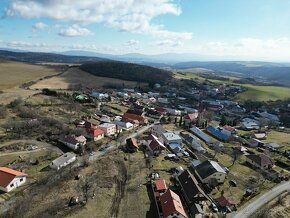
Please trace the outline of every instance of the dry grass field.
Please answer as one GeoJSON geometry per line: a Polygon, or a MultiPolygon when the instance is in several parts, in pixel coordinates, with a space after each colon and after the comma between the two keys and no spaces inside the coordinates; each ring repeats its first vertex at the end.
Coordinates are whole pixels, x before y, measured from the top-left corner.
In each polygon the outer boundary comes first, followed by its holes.
{"type": "Polygon", "coordinates": [[[40,89],[47,88],[59,90],[60,89],[69,89],[74,86],[80,84],[84,87],[95,88],[101,88],[105,85],[108,84],[112,84],[123,85],[126,87],[134,87],[140,85],[145,85],[143,84],[138,84],[137,82],[131,81],[126,81],[118,79],[103,77],[98,77],[83,71],[77,68],[71,68],[61,75],[47,79],[42,80],[31,86],[30,88],[35,90],[36,89],[40,89]]]}
{"type": "Polygon", "coordinates": [[[54,75],[58,73],[55,69],[43,66],[37,65],[28,64],[24,63],[8,61],[4,61],[0,62],[0,90],[5,90],[20,86],[22,84],[30,81],[34,81],[44,77],[47,76],[54,75]]]}

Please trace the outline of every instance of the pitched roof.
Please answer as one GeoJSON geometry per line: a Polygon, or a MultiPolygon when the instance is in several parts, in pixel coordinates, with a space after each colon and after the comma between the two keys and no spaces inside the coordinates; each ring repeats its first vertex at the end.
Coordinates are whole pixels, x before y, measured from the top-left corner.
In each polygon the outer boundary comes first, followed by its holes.
{"type": "Polygon", "coordinates": [[[138,143],[136,138],[130,138],[126,140],[127,145],[132,146],[138,149],[139,147],[138,143]]]}
{"type": "Polygon", "coordinates": [[[159,150],[164,150],[166,148],[163,143],[158,140],[159,139],[155,139],[151,141],[149,145],[149,147],[150,147],[152,151],[159,150]]]}
{"type": "Polygon", "coordinates": [[[217,162],[209,160],[207,160],[203,162],[195,167],[195,169],[199,176],[203,179],[204,179],[208,177],[217,172],[218,172],[226,174],[226,172],[224,170],[217,162]]]}
{"type": "Polygon", "coordinates": [[[231,200],[226,198],[227,197],[222,196],[217,199],[215,200],[218,202],[219,206],[224,207],[234,205],[231,200]]]}
{"type": "Polygon", "coordinates": [[[155,190],[158,191],[163,191],[167,189],[167,187],[166,183],[164,179],[158,179],[154,181],[155,185],[155,190]]]}
{"type": "Polygon", "coordinates": [[[144,117],[134,114],[130,113],[126,113],[122,116],[122,120],[125,121],[129,122],[137,120],[137,121],[142,123],[146,121],[145,120],[144,117]]]}
{"type": "Polygon", "coordinates": [[[180,184],[183,190],[183,193],[189,203],[190,203],[194,202],[196,198],[198,198],[202,197],[206,199],[208,199],[208,197],[200,186],[198,182],[194,176],[187,170],[185,170],[177,177],[180,184]]]}
{"type": "Polygon", "coordinates": [[[192,121],[197,119],[198,115],[198,112],[194,113],[190,113],[185,116],[184,119],[187,119],[192,121]]]}
{"type": "Polygon", "coordinates": [[[14,178],[20,176],[27,176],[27,174],[21,172],[5,167],[0,167],[0,186],[3,187],[7,187],[14,178]]]}
{"type": "Polygon", "coordinates": [[[237,130],[233,127],[228,125],[224,125],[226,126],[223,126],[223,128],[231,132],[233,132],[237,130]]]}
{"type": "Polygon", "coordinates": [[[75,136],[73,135],[64,135],[66,136],[61,136],[59,139],[60,141],[76,145],[77,144],[79,143],[75,136]]]}
{"type": "Polygon", "coordinates": [[[260,166],[270,165],[274,165],[275,162],[269,157],[263,154],[258,155],[254,154],[249,154],[251,155],[247,155],[246,157],[254,162],[260,166]]]}
{"type": "Polygon", "coordinates": [[[213,135],[214,136],[221,140],[226,141],[230,138],[229,136],[221,132],[221,131],[214,127],[210,126],[206,128],[206,131],[213,135]]]}
{"type": "Polygon", "coordinates": [[[163,216],[163,217],[167,217],[171,216],[171,214],[176,213],[180,214],[184,217],[188,217],[187,216],[185,212],[179,196],[175,193],[169,189],[164,193],[164,194],[160,196],[161,208],[162,208],[163,216]]]}
{"type": "Polygon", "coordinates": [[[94,129],[91,129],[89,133],[90,134],[94,136],[98,136],[104,134],[104,131],[102,129],[98,128],[94,129]]]}

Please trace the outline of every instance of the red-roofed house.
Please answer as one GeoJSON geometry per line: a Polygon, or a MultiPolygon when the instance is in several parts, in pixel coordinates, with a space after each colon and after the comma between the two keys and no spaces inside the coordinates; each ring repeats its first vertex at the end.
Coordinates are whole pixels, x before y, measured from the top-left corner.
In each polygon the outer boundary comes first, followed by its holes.
{"type": "Polygon", "coordinates": [[[162,210],[163,217],[166,218],[187,218],[187,214],[185,212],[179,196],[175,193],[169,189],[164,193],[164,194],[160,196],[160,202],[162,210]]]}
{"type": "Polygon", "coordinates": [[[184,116],[185,127],[186,126],[190,126],[192,124],[196,123],[199,113],[197,112],[199,111],[192,113],[190,113],[184,116]]]}
{"type": "Polygon", "coordinates": [[[154,190],[157,192],[162,193],[166,191],[167,190],[167,186],[165,180],[163,179],[158,179],[154,181],[154,190]]]}
{"type": "Polygon", "coordinates": [[[217,204],[218,202],[218,206],[223,208],[226,207],[230,207],[234,205],[235,205],[231,200],[223,196],[219,197],[218,199],[216,199],[217,204]]]}
{"type": "Polygon", "coordinates": [[[221,132],[228,136],[231,136],[237,133],[237,131],[234,127],[227,125],[223,126],[223,127],[221,132]]]}
{"type": "Polygon", "coordinates": [[[91,128],[93,129],[88,129],[87,132],[92,138],[93,136],[94,141],[97,141],[103,139],[105,134],[103,130],[99,128],[91,128]]]}
{"type": "Polygon", "coordinates": [[[0,190],[4,191],[5,192],[9,192],[18,187],[24,184],[26,181],[27,174],[21,172],[5,167],[0,167],[0,190]]]}

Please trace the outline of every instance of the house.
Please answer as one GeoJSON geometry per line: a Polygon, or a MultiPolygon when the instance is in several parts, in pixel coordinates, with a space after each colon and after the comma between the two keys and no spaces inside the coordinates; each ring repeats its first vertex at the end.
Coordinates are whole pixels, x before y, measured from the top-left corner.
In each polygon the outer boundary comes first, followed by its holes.
{"type": "Polygon", "coordinates": [[[72,153],[73,152],[69,152],[67,153],[66,153],[59,157],[50,163],[52,164],[48,165],[53,169],[59,170],[60,169],[74,162],[75,160],[76,162],[76,154],[72,153]]]}
{"type": "Polygon", "coordinates": [[[181,144],[182,143],[182,139],[179,135],[172,132],[167,132],[162,134],[162,138],[163,138],[165,143],[168,144],[173,143],[177,143],[181,144]]]}
{"type": "Polygon", "coordinates": [[[243,146],[236,146],[238,147],[233,147],[234,152],[242,154],[246,153],[248,150],[248,149],[243,146]]]}
{"type": "Polygon", "coordinates": [[[141,124],[139,125],[147,124],[148,122],[148,120],[142,116],[134,114],[129,113],[125,113],[122,117],[122,121],[125,122],[129,122],[135,124],[141,124]]]}
{"type": "Polygon", "coordinates": [[[217,206],[222,209],[226,209],[226,207],[231,207],[235,205],[232,201],[231,199],[227,198],[226,197],[222,195],[222,196],[216,199],[215,198],[215,202],[217,202],[217,206]]]}
{"type": "Polygon", "coordinates": [[[155,108],[155,110],[163,115],[166,115],[167,114],[167,110],[165,108],[157,107],[159,108],[155,108]]]}
{"type": "Polygon", "coordinates": [[[221,132],[229,137],[231,137],[233,135],[237,134],[237,130],[233,127],[228,125],[225,125],[225,127],[224,125],[221,131],[221,132]]]}
{"type": "Polygon", "coordinates": [[[157,101],[162,104],[168,104],[169,102],[167,98],[157,98],[157,101]]]}
{"type": "Polygon", "coordinates": [[[126,113],[132,114],[140,116],[144,116],[145,114],[144,110],[142,109],[128,109],[126,113]]]}
{"type": "Polygon", "coordinates": [[[162,151],[166,149],[166,147],[164,145],[155,135],[151,134],[149,137],[148,146],[147,146],[150,151],[155,154],[161,153],[162,151]]]}
{"type": "Polygon", "coordinates": [[[226,173],[224,169],[216,162],[211,160],[207,160],[203,162],[195,167],[194,170],[196,174],[202,183],[207,184],[212,183],[210,182],[224,183],[226,177],[226,173]]]}
{"type": "Polygon", "coordinates": [[[163,116],[161,113],[155,110],[149,109],[146,113],[147,116],[154,119],[158,119],[158,120],[162,118],[163,116]]]}
{"type": "Polygon", "coordinates": [[[168,108],[166,108],[168,114],[169,113],[171,115],[180,116],[181,115],[181,111],[179,110],[168,108]]]}
{"type": "Polygon", "coordinates": [[[163,218],[186,218],[188,217],[183,207],[180,197],[174,192],[169,189],[166,192],[160,196],[160,201],[163,218]]]}
{"type": "Polygon", "coordinates": [[[251,154],[246,156],[246,161],[253,166],[262,169],[269,169],[273,167],[275,163],[274,160],[267,156],[263,154],[255,155],[257,154],[251,154]]]}
{"type": "Polygon", "coordinates": [[[190,128],[190,132],[192,132],[194,134],[206,143],[208,144],[212,142],[213,141],[211,137],[206,134],[201,130],[197,127],[193,126],[195,127],[190,128]]]}
{"type": "Polygon", "coordinates": [[[126,140],[126,147],[127,151],[132,152],[136,152],[138,150],[139,146],[136,138],[130,138],[126,140]]]}
{"type": "Polygon", "coordinates": [[[196,203],[200,203],[206,200],[210,200],[201,187],[201,184],[199,184],[195,177],[187,170],[184,171],[180,173],[176,178],[179,187],[186,202],[190,207],[194,205],[196,203]]]}
{"type": "Polygon", "coordinates": [[[10,168],[4,167],[0,167],[0,190],[5,192],[9,192],[22,185],[26,182],[27,174],[23,173],[19,171],[14,170],[10,168]]]}
{"type": "Polygon", "coordinates": [[[163,134],[163,133],[167,132],[163,127],[162,125],[154,125],[151,129],[151,133],[157,136],[157,137],[161,137],[163,134]]]}
{"type": "Polygon", "coordinates": [[[216,128],[212,126],[210,126],[206,128],[206,130],[208,133],[221,141],[225,142],[230,141],[228,140],[232,137],[225,134],[222,131],[221,132],[219,128],[216,128]]]}
{"type": "Polygon", "coordinates": [[[281,123],[280,122],[279,117],[276,115],[265,112],[261,112],[261,113],[258,112],[259,115],[264,118],[268,120],[277,124],[281,123]]]}
{"type": "Polygon", "coordinates": [[[244,118],[241,123],[240,126],[242,129],[247,130],[252,130],[259,129],[259,122],[256,120],[249,118],[244,118]]]}
{"type": "Polygon", "coordinates": [[[176,143],[170,143],[169,146],[170,150],[174,152],[175,154],[180,153],[183,151],[183,150],[180,144],[176,143]]]}
{"type": "Polygon", "coordinates": [[[167,190],[167,186],[165,180],[163,179],[158,179],[153,182],[154,186],[154,191],[158,193],[163,193],[167,190]]]}
{"type": "Polygon", "coordinates": [[[246,141],[245,143],[250,146],[252,147],[256,147],[259,146],[264,145],[264,143],[257,139],[251,138],[247,140],[246,141]]]}
{"type": "Polygon", "coordinates": [[[205,150],[202,145],[200,140],[194,136],[187,134],[181,133],[180,135],[183,140],[189,147],[198,152],[204,153],[205,151],[205,150]]]}
{"type": "Polygon", "coordinates": [[[197,120],[199,114],[197,110],[196,112],[192,113],[190,113],[184,116],[184,118],[185,126],[190,127],[191,124],[195,124],[197,120]]]}
{"type": "Polygon", "coordinates": [[[129,122],[116,121],[114,122],[117,126],[117,128],[122,129],[128,131],[133,129],[134,127],[134,125],[133,124],[129,122]]]}
{"type": "Polygon", "coordinates": [[[99,128],[104,131],[104,132],[106,136],[110,136],[115,135],[117,131],[116,126],[115,124],[111,123],[104,123],[98,126],[98,128],[99,128]]]}
{"type": "Polygon", "coordinates": [[[98,120],[94,119],[90,119],[86,120],[84,125],[86,129],[96,128],[100,123],[98,120]]]}
{"type": "Polygon", "coordinates": [[[98,141],[102,139],[103,139],[105,134],[103,130],[99,128],[94,128],[87,130],[88,135],[92,137],[93,137],[94,141],[98,141]]]}
{"type": "Polygon", "coordinates": [[[255,133],[255,135],[254,133],[252,137],[259,140],[263,140],[267,138],[267,137],[266,133],[255,133]]]}
{"type": "Polygon", "coordinates": [[[71,149],[76,151],[77,150],[82,147],[86,144],[86,138],[83,136],[78,136],[78,137],[74,135],[64,135],[66,136],[62,136],[59,138],[59,142],[60,142],[65,145],[71,149]]]}

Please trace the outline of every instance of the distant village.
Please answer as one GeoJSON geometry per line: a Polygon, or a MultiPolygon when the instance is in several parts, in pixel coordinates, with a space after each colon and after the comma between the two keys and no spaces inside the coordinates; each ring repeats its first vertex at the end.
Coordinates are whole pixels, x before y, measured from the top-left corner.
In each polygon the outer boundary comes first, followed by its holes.
{"type": "MultiPolygon", "coordinates": [[[[49,168],[56,172],[78,165],[81,159],[89,162],[107,154],[113,150],[120,149],[124,154],[142,153],[151,173],[148,177],[148,184],[150,188],[150,200],[155,207],[157,217],[178,217],[182,218],[191,217],[204,217],[209,214],[220,213],[226,214],[236,211],[246,202],[261,192],[258,187],[265,183],[271,185],[290,179],[290,148],[275,141],[267,140],[268,134],[272,131],[289,133],[281,117],[290,116],[290,105],[278,104],[274,107],[270,104],[254,105],[233,101],[233,96],[244,91],[239,85],[217,84],[204,84],[188,81],[179,87],[156,84],[149,90],[122,88],[115,90],[93,90],[87,89],[70,93],[74,101],[84,107],[94,108],[91,114],[81,116],[77,119],[72,120],[71,126],[76,132],[54,136],[53,141],[57,144],[66,148],[67,152],[50,161],[49,168]],[[177,167],[162,168],[171,176],[164,178],[162,172],[154,169],[153,159],[171,162],[177,167]],[[232,187],[237,190],[237,194],[228,192],[232,187]],[[257,173],[256,177],[252,178],[248,171],[257,173]],[[250,181],[257,179],[261,183],[250,181]]],[[[11,166],[0,167],[0,190],[6,193],[13,192],[29,181],[29,173],[11,166]]],[[[45,89],[43,95],[54,96],[55,92],[45,89]]],[[[74,201],[77,205],[79,200],[75,197],[74,201]]],[[[31,146],[31,151],[38,148],[31,146]]]]}

